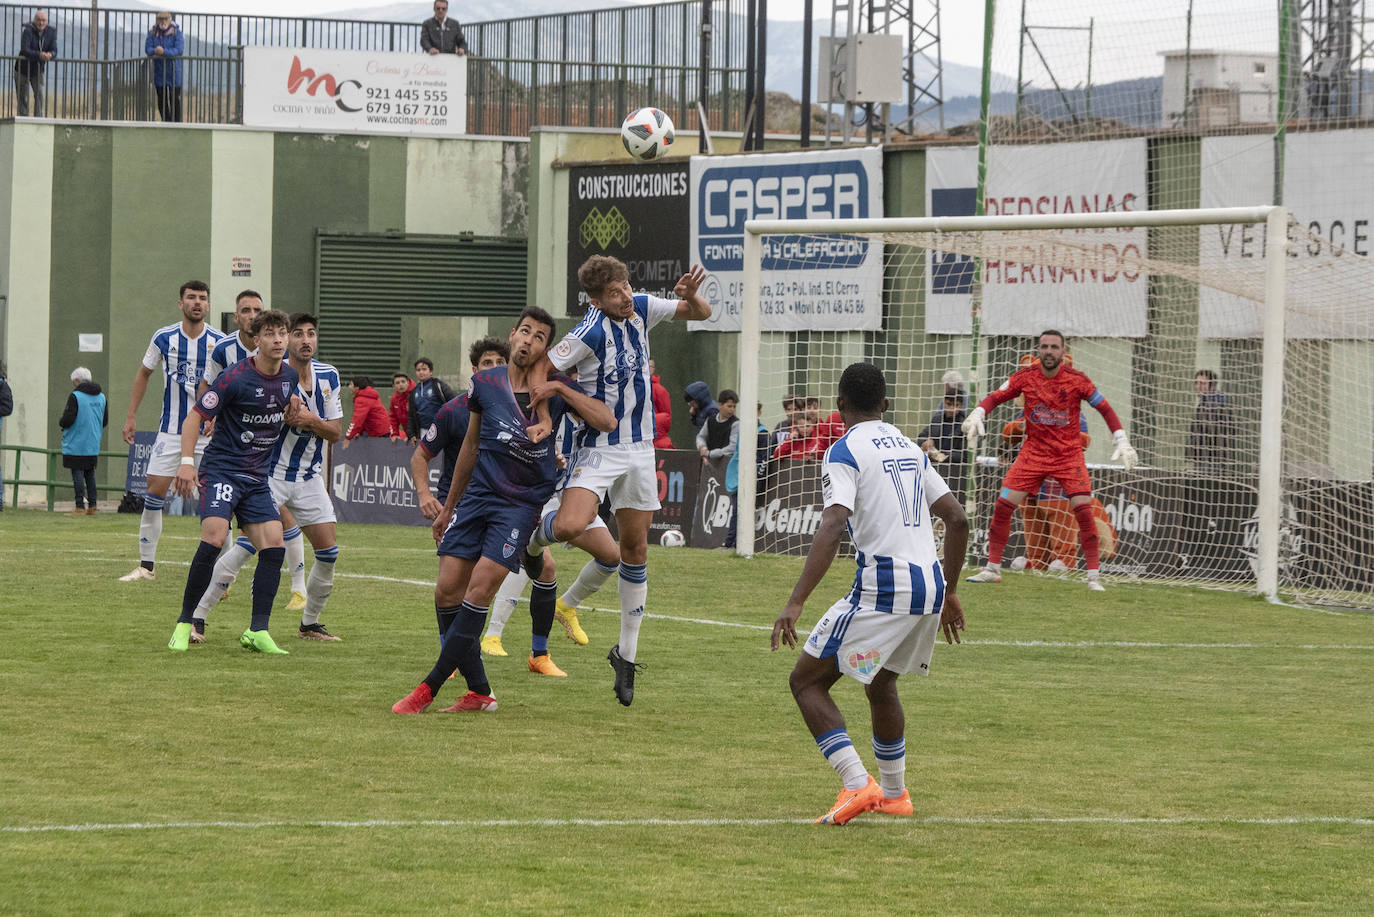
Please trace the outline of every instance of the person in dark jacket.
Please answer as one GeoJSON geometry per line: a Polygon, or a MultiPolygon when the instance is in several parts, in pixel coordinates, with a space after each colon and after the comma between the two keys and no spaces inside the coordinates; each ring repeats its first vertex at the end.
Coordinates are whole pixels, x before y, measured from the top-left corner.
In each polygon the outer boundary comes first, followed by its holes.
{"type": "Polygon", "coordinates": [[[1187,442],[1187,455],[1195,472],[1201,474],[1216,474],[1226,469],[1229,463],[1229,446],[1234,434],[1226,397],[1219,389],[1217,372],[1209,369],[1200,369],[1195,375],[1195,389],[1198,399],[1187,442]]]}
{"type": "MultiPolygon", "coordinates": [[[[4,364],[0,361],[0,433],[3,432],[4,421],[13,411],[13,394],[7,380],[4,364]]],[[[3,462],[0,462],[0,510],[3,510],[3,462]]]]}
{"type": "Polygon", "coordinates": [[[711,395],[709,387],[706,382],[698,380],[688,384],[684,390],[684,399],[688,405],[689,414],[698,432],[702,428],[708,419],[716,417],[719,412],[718,406],[711,395]]]}
{"type": "Polygon", "coordinates": [[[107,400],[99,385],[93,382],[90,369],[78,366],[70,375],[75,389],[69,396],[58,426],[63,430],[61,445],[64,467],[71,471],[75,495],[75,508],[71,516],[95,515],[97,511],[98,492],[95,475],[103,429],[108,426],[107,400]]]}
{"type": "Polygon", "coordinates": [[[417,443],[421,434],[435,421],[440,408],[454,397],[455,393],[444,381],[433,376],[433,361],[426,357],[421,357],[414,363],[415,381],[410,391],[409,402],[409,413],[406,430],[407,438],[412,444],[417,443]]]}
{"type": "Polygon", "coordinates": [[[57,53],[56,29],[48,24],[48,14],[41,10],[34,13],[33,21],[22,28],[20,46],[15,68],[15,78],[17,102],[17,115],[22,117],[30,115],[29,96],[30,89],[33,96],[33,117],[44,117],[45,73],[47,63],[54,59],[57,53]]]}
{"type": "Polygon", "coordinates": [[[145,41],[145,53],[152,62],[152,78],[157,97],[159,112],[164,122],[180,122],[182,118],[182,57],[184,53],[184,42],[183,37],[170,12],[157,12],[155,25],[149,32],[145,41]]]}
{"type": "Polygon", "coordinates": [[[421,48],[429,54],[454,53],[461,56],[467,54],[468,46],[459,22],[448,17],[448,0],[436,0],[433,6],[435,15],[421,24],[421,48]]]}
{"type": "Polygon", "coordinates": [[[352,418],[340,448],[347,448],[349,442],[360,435],[385,438],[389,437],[391,428],[389,415],[383,406],[378,392],[371,384],[370,377],[363,375],[358,375],[353,377],[349,384],[353,397],[353,413],[352,418]]]}

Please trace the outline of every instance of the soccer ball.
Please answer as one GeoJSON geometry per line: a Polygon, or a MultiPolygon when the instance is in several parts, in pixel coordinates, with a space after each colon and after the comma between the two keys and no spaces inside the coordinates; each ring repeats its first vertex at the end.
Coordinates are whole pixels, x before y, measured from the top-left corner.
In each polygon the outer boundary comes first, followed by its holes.
{"type": "Polygon", "coordinates": [[[685,537],[679,530],[671,529],[664,532],[660,539],[660,545],[664,547],[682,547],[685,543],[685,537]]]}
{"type": "Polygon", "coordinates": [[[624,147],[634,158],[648,161],[657,159],[665,155],[674,141],[675,131],[673,123],[666,113],[656,108],[646,107],[632,112],[622,124],[621,137],[624,147]]]}

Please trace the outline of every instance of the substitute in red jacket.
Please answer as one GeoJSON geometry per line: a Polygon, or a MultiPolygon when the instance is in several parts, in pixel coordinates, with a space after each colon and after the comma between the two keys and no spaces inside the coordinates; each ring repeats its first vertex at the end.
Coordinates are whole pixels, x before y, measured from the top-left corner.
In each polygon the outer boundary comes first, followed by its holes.
{"type": "Polygon", "coordinates": [[[390,434],[393,439],[399,438],[403,439],[407,438],[407,430],[409,411],[409,396],[413,383],[410,377],[404,373],[394,373],[393,378],[393,393],[389,403],[390,434]]]}
{"type": "Polygon", "coordinates": [[[662,384],[652,359],[649,361],[651,377],[651,394],[655,420],[655,436],[654,445],[656,449],[674,449],[669,433],[672,421],[671,398],[667,389],[662,384]]]}
{"type": "Polygon", "coordinates": [[[382,405],[380,397],[376,389],[372,387],[370,378],[364,375],[357,375],[352,378],[349,387],[353,394],[353,413],[352,420],[345,434],[345,441],[351,440],[360,435],[379,437],[388,437],[391,429],[390,418],[382,405]]]}

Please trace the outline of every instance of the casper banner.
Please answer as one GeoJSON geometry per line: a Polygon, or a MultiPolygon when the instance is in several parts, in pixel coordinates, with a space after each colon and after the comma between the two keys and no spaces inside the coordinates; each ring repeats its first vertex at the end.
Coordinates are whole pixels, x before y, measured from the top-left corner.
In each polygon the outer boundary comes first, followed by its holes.
{"type": "Polygon", "coordinates": [[[252,46],[244,49],[243,125],[273,129],[296,128],[366,133],[447,136],[466,132],[466,57],[451,54],[437,55],[252,46]]]}
{"type": "MultiPolygon", "coordinates": [[[[689,323],[692,330],[739,331],[742,302],[744,223],[751,219],[821,219],[882,217],[882,150],[869,148],[759,155],[691,157],[691,259],[703,265],[710,276],[702,289],[714,309],[710,321],[689,323]]],[[[808,330],[879,330],[882,322],[883,244],[852,236],[764,236],[761,290],[763,331],[808,330]]]]}
{"type": "MultiPolygon", "coordinates": [[[[1033,336],[1048,327],[1060,328],[1071,336],[1145,336],[1148,277],[1135,266],[1147,251],[1147,232],[1143,227],[1070,232],[1070,247],[1057,251],[1052,265],[1033,263],[1048,254],[1048,246],[1039,241],[1011,242],[983,264],[982,332],[986,334],[1033,336]]],[[[1061,214],[1092,212],[1127,212],[1148,209],[1146,146],[1144,139],[989,148],[985,206],[986,215],[1061,214]]],[[[932,251],[927,253],[927,334],[970,334],[974,260],[969,254],[932,251]]],[[[977,148],[929,149],[926,156],[926,213],[930,216],[973,216],[976,204],[977,148]]]]}
{"type": "MultiPolygon", "coordinates": [[[[333,461],[330,478],[332,499],[339,522],[354,522],[376,524],[431,525],[420,512],[409,465],[414,448],[404,442],[394,442],[386,438],[358,437],[350,442],[347,449],[335,447],[332,453],[333,461]]],[[[436,484],[440,463],[436,460],[431,466],[431,485],[436,484]]]]}
{"type": "Polygon", "coordinates": [[[673,287],[687,270],[690,243],[685,217],[688,211],[688,163],[682,160],[653,164],[634,164],[574,168],[570,170],[568,240],[568,314],[580,317],[590,305],[576,278],[577,269],[588,257],[598,254],[612,255],[627,264],[632,290],[674,299],[673,287]]]}
{"type": "MultiPolygon", "coordinates": [[[[1374,338],[1374,290],[1368,282],[1370,253],[1374,251],[1374,188],[1367,179],[1374,174],[1374,129],[1294,133],[1286,139],[1284,202],[1290,213],[1290,245],[1286,287],[1289,317],[1285,328],[1288,338],[1374,338]],[[1313,297],[1313,276],[1305,272],[1319,256],[1322,260],[1320,286],[1340,296],[1313,297]]],[[[1240,271],[1254,298],[1246,298],[1207,285],[1200,289],[1200,333],[1207,338],[1259,338],[1262,334],[1262,303],[1266,226],[1262,224],[1201,226],[1200,263],[1224,267],[1223,275],[1240,271]]],[[[1252,136],[1202,138],[1201,207],[1254,206],[1270,202],[1273,195],[1273,138],[1252,136]]]]}

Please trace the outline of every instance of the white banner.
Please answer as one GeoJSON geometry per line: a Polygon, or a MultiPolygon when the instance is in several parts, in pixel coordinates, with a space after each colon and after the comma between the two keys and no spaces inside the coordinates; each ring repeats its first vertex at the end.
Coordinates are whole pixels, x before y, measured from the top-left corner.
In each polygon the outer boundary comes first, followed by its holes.
{"type": "MultiPolygon", "coordinates": [[[[1374,290],[1369,286],[1369,257],[1374,248],[1374,188],[1367,178],[1374,175],[1374,129],[1289,133],[1286,145],[1283,197],[1295,225],[1287,275],[1287,337],[1319,339],[1367,338],[1374,333],[1374,290]],[[1308,242],[1309,232],[1343,253],[1341,258],[1328,260],[1318,275],[1303,271],[1323,249],[1308,242]]],[[[1204,137],[1201,150],[1201,207],[1262,205],[1273,200],[1273,140],[1269,136],[1204,137]]],[[[1200,242],[1201,264],[1243,270],[1250,277],[1261,279],[1266,247],[1265,224],[1203,227],[1200,242]]],[[[1262,303],[1206,286],[1200,292],[1200,333],[1207,338],[1257,338],[1262,336],[1262,303]]]]}
{"type": "Polygon", "coordinates": [[[455,55],[427,55],[251,46],[244,49],[244,125],[272,129],[299,128],[358,133],[448,136],[466,132],[466,57],[455,55]]]}
{"type": "MultiPolygon", "coordinates": [[[[750,219],[872,218],[882,216],[882,152],[877,148],[692,158],[690,168],[690,215],[692,260],[705,266],[709,276],[703,291],[714,307],[710,321],[688,323],[692,330],[739,331],[742,294],[744,223],[750,219]]],[[[858,236],[764,236],[762,284],[763,330],[876,330],[882,327],[883,246],[858,236]]]]}
{"type": "MultiPolygon", "coordinates": [[[[984,262],[982,333],[1032,336],[1051,326],[1073,336],[1145,336],[1148,278],[1134,269],[1131,262],[1147,253],[1147,232],[1139,227],[1101,231],[1078,231],[1073,234],[1075,251],[1055,265],[1032,265],[1030,256],[1018,260],[1014,247],[984,262]]],[[[995,215],[1138,211],[1147,208],[1147,148],[1144,139],[1028,146],[993,146],[989,150],[985,213],[995,215]]],[[[927,255],[927,333],[971,334],[972,257],[931,251],[927,255]]],[[[927,151],[926,211],[929,216],[974,215],[976,200],[976,147],[927,151]]]]}

